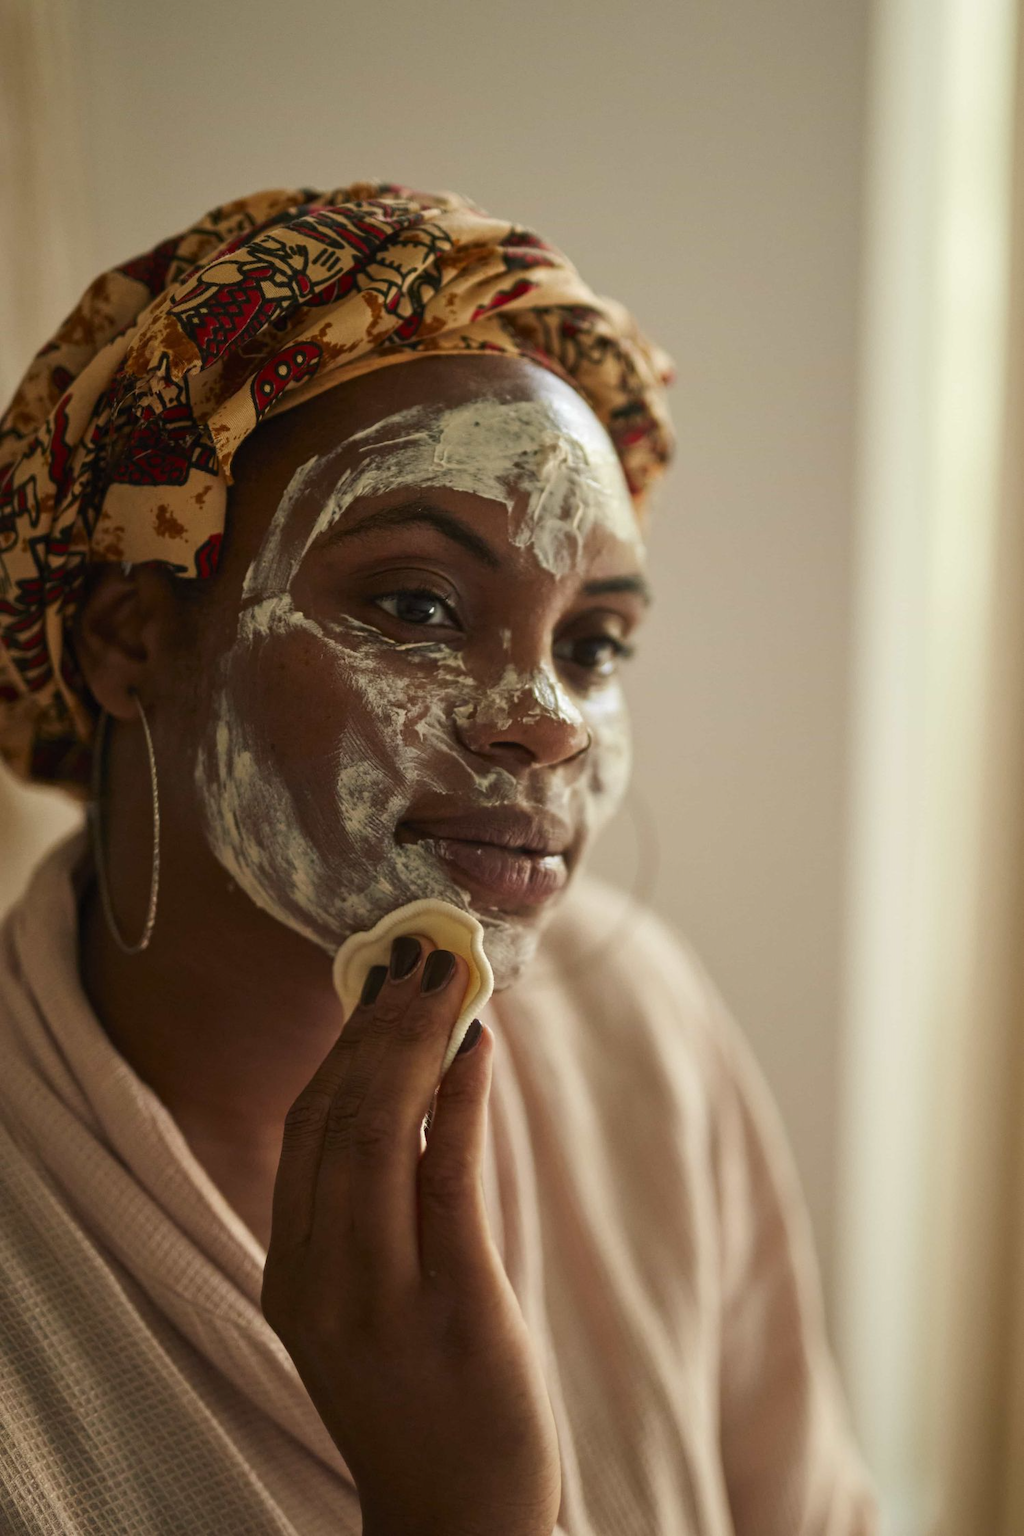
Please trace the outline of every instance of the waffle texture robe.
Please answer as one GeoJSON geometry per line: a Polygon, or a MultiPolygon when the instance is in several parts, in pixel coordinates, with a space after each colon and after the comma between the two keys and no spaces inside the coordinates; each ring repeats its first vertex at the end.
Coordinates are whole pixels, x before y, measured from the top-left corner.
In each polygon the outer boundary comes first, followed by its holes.
{"type": "MultiPolygon", "coordinates": [[[[564,1489],[558,1536],[877,1536],[876,1498],[853,1439],[823,1326],[818,1274],[805,1206],[780,1119],[750,1050],[694,954],[661,920],[614,887],[580,871],[527,973],[483,1010],[496,1039],[484,1187],[495,1240],[543,1358],[559,1431],[564,1489]]],[[[78,980],[77,900],[91,867],[84,833],[75,832],[44,859],[0,932],[0,1522],[6,1536],[357,1536],[362,1525],[354,1486],[290,1359],[258,1307],[265,1252],[201,1167],[168,1110],[110,1043],[78,980]]]]}

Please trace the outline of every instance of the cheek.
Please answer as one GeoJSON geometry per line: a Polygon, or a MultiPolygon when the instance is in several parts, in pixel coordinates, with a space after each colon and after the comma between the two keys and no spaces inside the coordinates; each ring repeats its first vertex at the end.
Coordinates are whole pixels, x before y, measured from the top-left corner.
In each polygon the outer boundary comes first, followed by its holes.
{"type": "Polygon", "coordinates": [[[237,645],[224,672],[221,700],[237,718],[246,721],[247,733],[260,750],[268,767],[291,782],[300,781],[305,788],[334,783],[341,742],[357,734],[372,752],[376,724],[352,670],[345,665],[345,658],[309,632],[299,630],[253,637],[249,643],[237,645]]]}
{"type": "MultiPolygon", "coordinates": [[[[398,844],[396,829],[414,795],[426,785],[450,794],[459,782],[451,763],[459,758],[449,731],[453,692],[466,677],[460,668],[432,666],[429,680],[421,666],[354,633],[343,644],[327,636],[283,599],[244,614],[237,642],[218,667],[194,773],[207,839],[216,858],[254,903],[332,953],[349,932],[366,929],[398,904],[431,895],[468,908],[471,898],[450,880],[423,845],[398,844]]],[[[509,969],[508,943],[517,957],[525,939],[499,926],[489,953],[505,974],[509,969]]]]}
{"type": "Polygon", "coordinates": [[[306,628],[295,626],[241,639],[223,665],[213,704],[208,740],[218,736],[222,753],[225,736],[252,759],[259,778],[289,795],[291,815],[333,846],[361,841],[371,832],[370,804],[383,808],[407,779],[410,752],[407,743],[423,699],[405,680],[365,665],[365,659],[306,628]]]}
{"type": "Polygon", "coordinates": [[[588,776],[589,832],[592,837],[609,821],[621,805],[627,792],[632,769],[632,726],[625,698],[619,686],[607,690],[603,698],[588,711],[587,722],[593,734],[590,771],[588,776]]]}

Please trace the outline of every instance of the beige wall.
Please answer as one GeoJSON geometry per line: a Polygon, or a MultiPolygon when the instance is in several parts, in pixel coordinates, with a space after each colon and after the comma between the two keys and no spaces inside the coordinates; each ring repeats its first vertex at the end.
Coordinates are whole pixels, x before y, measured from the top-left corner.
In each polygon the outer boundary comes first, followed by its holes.
{"type": "MultiPolygon", "coordinates": [[[[267,185],[333,185],[368,175],[466,191],[487,207],[535,225],[567,248],[593,285],[622,298],[676,357],[680,460],[656,507],[651,543],[658,599],[631,682],[637,738],[636,793],[657,825],[660,862],[652,903],[696,944],[752,1041],[781,1105],[808,1194],[831,1304],[847,731],[854,383],[867,0],[638,4],[520,0],[516,7],[441,3],[357,7],[318,0],[154,6],[110,0],[86,8],[85,183],[93,222],[82,233],[80,278],[157,240],[220,200],[267,185]]],[[[628,826],[619,826],[595,853],[593,867],[622,882],[634,859],[628,826]]],[[[20,816],[21,862],[5,866],[7,887],[34,853],[22,799],[14,811],[0,817],[20,816]]]]}

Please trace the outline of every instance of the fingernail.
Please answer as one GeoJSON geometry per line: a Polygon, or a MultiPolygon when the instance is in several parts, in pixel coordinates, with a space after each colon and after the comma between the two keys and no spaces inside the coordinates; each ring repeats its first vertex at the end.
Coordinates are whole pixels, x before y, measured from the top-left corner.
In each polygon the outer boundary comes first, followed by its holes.
{"type": "Polygon", "coordinates": [[[456,1055],[467,1053],[476,1045],[482,1032],[482,1025],[479,1019],[474,1019],[471,1023],[462,1042],[457,1050],[456,1055]]]}
{"type": "Polygon", "coordinates": [[[393,941],[390,959],[390,974],[392,979],[402,979],[409,975],[416,965],[420,957],[421,945],[419,941],[410,935],[403,935],[393,941]]]}
{"type": "Polygon", "coordinates": [[[421,993],[429,993],[441,989],[451,977],[455,969],[455,958],[451,952],[444,950],[435,950],[428,957],[423,968],[420,987],[421,993]]]}
{"type": "Polygon", "coordinates": [[[366,977],[360,998],[360,1004],[364,1005],[374,1002],[388,974],[387,966],[380,964],[370,968],[366,977]]]}

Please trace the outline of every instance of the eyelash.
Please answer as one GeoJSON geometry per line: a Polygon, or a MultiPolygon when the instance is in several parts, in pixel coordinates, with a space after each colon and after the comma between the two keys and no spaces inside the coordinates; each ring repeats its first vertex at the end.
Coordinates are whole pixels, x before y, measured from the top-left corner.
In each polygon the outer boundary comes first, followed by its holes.
{"type": "MultiPolygon", "coordinates": [[[[418,587],[414,588],[399,589],[376,596],[373,601],[378,604],[389,599],[407,597],[423,597],[442,605],[454,616],[448,600],[441,594],[429,588],[418,587]]],[[[635,655],[635,647],[628,644],[611,635],[601,635],[589,637],[579,637],[576,643],[582,643],[598,641],[611,647],[615,657],[620,660],[629,660],[635,655]]],[[[409,620],[399,619],[397,615],[389,615],[401,623],[409,623],[410,627],[423,628],[432,628],[437,626],[416,624],[409,620]]],[[[596,672],[595,666],[577,662],[573,664],[583,667],[587,671],[596,672]]]]}

